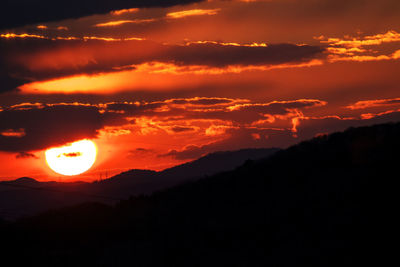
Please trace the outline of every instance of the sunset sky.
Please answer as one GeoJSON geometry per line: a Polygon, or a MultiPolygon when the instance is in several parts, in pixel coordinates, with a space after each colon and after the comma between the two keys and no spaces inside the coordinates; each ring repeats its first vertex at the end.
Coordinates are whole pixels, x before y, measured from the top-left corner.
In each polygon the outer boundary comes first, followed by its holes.
{"type": "MultiPolygon", "coordinates": [[[[0,181],[26,176],[41,180],[94,180],[134,168],[160,170],[198,158],[210,152],[247,148],[286,147],[306,139],[352,127],[400,120],[400,0],[237,0],[177,1],[159,5],[153,0],[148,6],[132,1],[132,5],[119,3],[128,1],[111,1],[95,15],[82,12],[61,13],[37,19],[20,15],[21,19],[11,15],[0,31],[0,181]],[[98,148],[97,160],[89,171],[77,176],[63,176],[55,173],[46,165],[45,150],[83,139],[93,140],[98,148]]],[[[10,14],[19,14],[16,5],[10,14]]]]}

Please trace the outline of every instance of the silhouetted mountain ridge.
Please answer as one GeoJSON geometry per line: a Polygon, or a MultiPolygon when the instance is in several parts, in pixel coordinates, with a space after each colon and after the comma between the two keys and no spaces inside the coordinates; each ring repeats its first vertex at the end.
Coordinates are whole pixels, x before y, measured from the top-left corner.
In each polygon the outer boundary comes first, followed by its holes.
{"type": "Polygon", "coordinates": [[[173,176],[180,176],[195,175],[199,177],[216,174],[217,173],[233,169],[243,164],[247,160],[256,160],[267,157],[271,155],[280,150],[279,148],[270,148],[266,149],[243,149],[236,151],[221,151],[209,154],[194,161],[190,162],[167,169],[162,172],[166,175],[173,176]]]}
{"type": "Polygon", "coordinates": [[[232,171],[225,172],[155,193],[150,196],[137,196],[120,202],[114,207],[102,204],[88,203],[31,217],[3,227],[2,235],[10,255],[16,247],[21,259],[35,260],[43,265],[74,266],[77,262],[85,266],[288,266],[362,266],[375,263],[376,246],[384,243],[383,238],[389,237],[397,226],[396,213],[397,180],[394,176],[398,171],[400,144],[400,123],[353,128],[344,132],[312,139],[276,153],[267,159],[249,161],[232,171]],[[20,244],[24,244],[25,249],[21,250],[20,244]]]}
{"type": "Polygon", "coordinates": [[[38,183],[38,181],[32,178],[26,177],[23,177],[19,178],[13,181],[12,182],[24,184],[27,183],[38,183]]]}
{"type": "Polygon", "coordinates": [[[270,149],[248,149],[236,151],[230,151],[213,153],[196,160],[158,172],[150,170],[141,170],[135,169],[124,172],[110,178],[91,183],[81,182],[40,182],[30,178],[24,177],[16,180],[0,182],[0,217],[12,219],[45,211],[49,209],[59,208],[64,206],[73,205],[87,201],[100,201],[104,203],[113,204],[118,199],[126,199],[132,195],[149,194],[153,192],[206,176],[233,169],[239,166],[249,159],[257,159],[269,156],[280,149],[272,148],[270,149]]]}

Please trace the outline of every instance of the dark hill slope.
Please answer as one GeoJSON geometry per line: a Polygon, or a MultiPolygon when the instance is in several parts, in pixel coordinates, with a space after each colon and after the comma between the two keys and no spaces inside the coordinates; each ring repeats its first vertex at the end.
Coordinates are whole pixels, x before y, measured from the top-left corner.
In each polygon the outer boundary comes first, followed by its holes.
{"type": "Polygon", "coordinates": [[[245,149],[234,151],[227,151],[211,153],[196,160],[169,168],[159,172],[144,170],[131,170],[120,174],[100,182],[91,184],[86,191],[98,194],[121,198],[128,198],[129,196],[141,194],[148,194],[156,191],[161,190],[187,182],[208,176],[216,174],[220,172],[232,170],[240,166],[247,160],[258,160],[262,158],[266,158],[272,155],[281,149],[275,148],[261,148],[259,149],[245,149]]]}
{"type": "Polygon", "coordinates": [[[18,259],[50,266],[102,266],[309,266],[363,266],[376,260],[377,246],[382,246],[383,237],[390,237],[395,215],[393,192],[397,183],[400,145],[400,123],[357,128],[304,142],[280,152],[265,160],[251,161],[233,171],[224,173],[157,193],[147,197],[134,197],[113,207],[91,203],[51,212],[1,227],[5,254],[16,258],[12,251],[17,251],[18,259]]]}
{"type": "Polygon", "coordinates": [[[101,181],[92,183],[78,182],[39,182],[31,178],[22,178],[12,181],[0,182],[0,217],[10,220],[13,220],[22,216],[30,216],[51,209],[55,209],[90,201],[96,201],[108,204],[114,204],[119,200],[128,198],[133,195],[147,194],[206,176],[215,174],[219,172],[231,170],[243,164],[246,160],[250,159],[254,160],[267,157],[279,150],[275,148],[267,148],[265,149],[247,149],[235,151],[218,152],[210,154],[193,161],[158,172],[149,170],[131,170],[101,181]]]}

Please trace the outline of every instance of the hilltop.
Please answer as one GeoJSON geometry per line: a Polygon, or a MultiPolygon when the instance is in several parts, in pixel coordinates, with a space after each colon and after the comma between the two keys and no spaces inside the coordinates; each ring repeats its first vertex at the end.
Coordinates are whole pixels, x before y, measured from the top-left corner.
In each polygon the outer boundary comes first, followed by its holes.
{"type": "Polygon", "coordinates": [[[381,237],[389,234],[394,216],[389,210],[394,208],[394,202],[389,201],[395,187],[393,175],[398,169],[400,142],[400,123],[348,129],[344,132],[318,137],[278,152],[270,157],[256,161],[249,161],[235,170],[221,173],[146,196],[132,197],[113,206],[96,203],[89,203],[50,212],[3,226],[2,237],[9,250],[16,249],[21,257],[44,265],[73,266],[78,262],[86,266],[229,266],[358,266],[371,262],[374,248],[381,237]]]}

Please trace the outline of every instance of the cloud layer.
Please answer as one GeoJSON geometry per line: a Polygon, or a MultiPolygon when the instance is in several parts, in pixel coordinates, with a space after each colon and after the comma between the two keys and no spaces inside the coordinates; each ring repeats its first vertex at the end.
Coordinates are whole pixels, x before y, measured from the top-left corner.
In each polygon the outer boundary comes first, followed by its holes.
{"type": "Polygon", "coordinates": [[[226,44],[214,42],[190,43],[183,45],[162,44],[145,40],[118,40],[110,42],[102,40],[52,40],[32,38],[24,39],[0,39],[0,45],[3,52],[0,59],[5,63],[2,76],[3,83],[2,92],[12,89],[20,81],[19,85],[29,80],[37,81],[75,75],[86,75],[115,72],[122,72],[130,69],[144,72],[201,73],[224,71],[234,71],[243,68],[262,66],[266,67],[284,64],[299,64],[323,57],[322,53],[324,49],[319,46],[284,44],[273,44],[266,46],[252,46],[236,44],[226,44]]]}
{"type": "Polygon", "coordinates": [[[111,1],[101,0],[97,0],[81,1],[77,0],[61,1],[55,1],[43,0],[39,1],[21,0],[14,0],[10,1],[4,1],[1,5],[3,11],[0,17],[0,29],[14,28],[20,26],[37,23],[73,18],[77,18],[91,15],[104,13],[116,10],[135,8],[160,7],[166,7],[171,6],[199,2],[202,0],[148,0],[144,1],[138,0],[115,0],[111,1]]]}
{"type": "Polygon", "coordinates": [[[180,98],[149,102],[116,102],[92,105],[80,103],[33,104],[27,103],[6,107],[0,111],[0,151],[16,152],[18,158],[26,158],[34,152],[86,138],[95,139],[111,136],[124,136],[134,139],[139,137],[150,140],[168,136],[178,141],[180,148],[170,148],[167,152],[163,152],[156,147],[148,150],[160,157],[171,157],[178,160],[185,160],[198,157],[213,151],[239,149],[245,147],[261,147],[276,146],[285,147],[296,142],[310,138],[322,133],[344,130],[349,127],[389,121],[400,119],[399,110],[394,109],[383,113],[366,115],[362,113],[355,117],[343,117],[335,115],[325,116],[312,116],[313,110],[324,108],[329,103],[315,99],[304,99],[259,103],[246,99],[240,99],[213,97],[196,97],[194,98],[180,98]]]}

